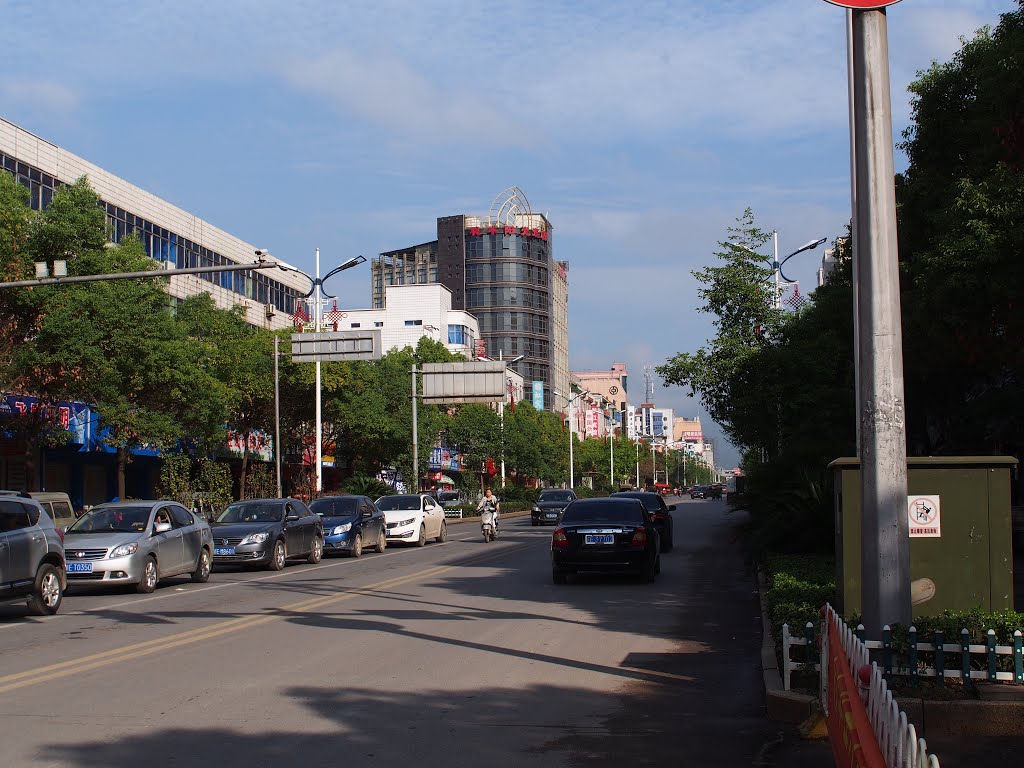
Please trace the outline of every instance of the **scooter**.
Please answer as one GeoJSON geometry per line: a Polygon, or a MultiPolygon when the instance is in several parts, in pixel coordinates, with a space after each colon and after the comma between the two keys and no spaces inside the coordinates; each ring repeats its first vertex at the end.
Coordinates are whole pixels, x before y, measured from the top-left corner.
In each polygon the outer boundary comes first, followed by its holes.
{"type": "Polygon", "coordinates": [[[488,542],[496,540],[498,536],[497,529],[497,513],[492,510],[484,510],[481,514],[481,529],[484,541],[488,542]]]}

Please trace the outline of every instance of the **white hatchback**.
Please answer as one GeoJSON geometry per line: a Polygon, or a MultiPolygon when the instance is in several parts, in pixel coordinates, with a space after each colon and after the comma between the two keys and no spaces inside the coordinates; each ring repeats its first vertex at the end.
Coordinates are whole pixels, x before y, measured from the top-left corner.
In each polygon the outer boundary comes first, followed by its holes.
{"type": "Polygon", "coordinates": [[[422,547],[429,538],[442,543],[446,538],[446,526],[444,510],[429,494],[400,494],[381,497],[375,501],[378,509],[383,512],[386,520],[388,542],[408,542],[422,547]]]}

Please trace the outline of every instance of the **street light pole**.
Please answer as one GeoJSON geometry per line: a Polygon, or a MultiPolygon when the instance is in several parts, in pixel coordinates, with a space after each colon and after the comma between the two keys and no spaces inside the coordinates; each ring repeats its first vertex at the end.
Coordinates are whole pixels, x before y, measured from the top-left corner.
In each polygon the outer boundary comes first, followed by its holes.
{"type": "MultiPolygon", "coordinates": [[[[277,263],[273,265],[283,270],[298,272],[312,282],[311,290],[302,298],[306,300],[315,316],[314,327],[316,333],[321,332],[323,294],[322,289],[323,283],[336,274],[365,262],[366,258],[361,255],[349,259],[328,272],[322,279],[320,275],[320,259],[319,248],[315,248],[315,277],[311,277],[303,271],[296,268],[277,263]]],[[[321,381],[321,362],[318,356],[315,362],[315,433],[315,490],[318,497],[322,491],[322,404],[321,381]]],[[[269,256],[267,249],[258,249],[254,252],[261,261],[269,256]]]]}
{"type": "Polygon", "coordinates": [[[281,498],[283,494],[282,488],[281,463],[280,422],[280,402],[279,379],[279,347],[280,337],[275,333],[274,342],[274,363],[275,409],[275,437],[274,439],[275,451],[277,497],[281,498]]]}
{"type": "Polygon", "coordinates": [[[610,422],[610,486],[614,488],[615,483],[614,476],[614,456],[615,424],[613,419],[610,422]]]}
{"type": "Polygon", "coordinates": [[[640,481],[639,458],[639,444],[640,442],[638,438],[635,442],[636,456],[636,484],[635,486],[638,490],[640,487],[640,481]]]}

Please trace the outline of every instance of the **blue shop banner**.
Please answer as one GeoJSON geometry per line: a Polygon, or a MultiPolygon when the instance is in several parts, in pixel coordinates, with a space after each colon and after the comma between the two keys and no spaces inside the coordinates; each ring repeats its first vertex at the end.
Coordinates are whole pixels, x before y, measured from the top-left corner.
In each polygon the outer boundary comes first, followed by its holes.
{"type": "Polygon", "coordinates": [[[537,410],[544,410],[544,382],[539,380],[534,380],[532,383],[532,401],[533,407],[537,410]]]}

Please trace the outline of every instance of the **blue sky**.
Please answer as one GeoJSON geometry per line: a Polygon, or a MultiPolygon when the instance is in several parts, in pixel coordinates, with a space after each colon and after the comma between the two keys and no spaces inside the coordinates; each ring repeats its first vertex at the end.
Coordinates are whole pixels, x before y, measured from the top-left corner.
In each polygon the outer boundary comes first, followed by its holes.
{"type": "MultiPolygon", "coordinates": [[[[783,256],[813,238],[839,236],[850,216],[845,29],[845,11],[821,0],[682,0],[642,3],[638,9],[607,2],[359,2],[239,0],[154,2],[146,0],[7,0],[0,2],[7,31],[0,70],[0,115],[309,272],[318,246],[325,265],[433,239],[437,215],[486,213],[495,194],[514,184],[553,222],[555,257],[570,261],[570,363],[574,369],[601,369],[623,360],[630,368],[632,402],[643,397],[642,367],[699,347],[711,331],[710,318],[695,311],[697,285],[690,272],[711,262],[716,243],[748,205],[763,229],[777,229],[783,256]]],[[[894,126],[897,133],[909,122],[907,84],[934,60],[947,61],[964,37],[1016,7],[1014,0],[907,0],[888,9],[894,126]]],[[[330,285],[348,307],[370,304],[369,270],[365,266],[330,285]]],[[[655,400],[680,415],[702,415],[708,436],[721,434],[683,390],[657,386],[655,400]]],[[[821,249],[791,260],[786,270],[810,290],[821,249]]],[[[736,452],[718,440],[720,464],[735,465],[736,452]]]]}

